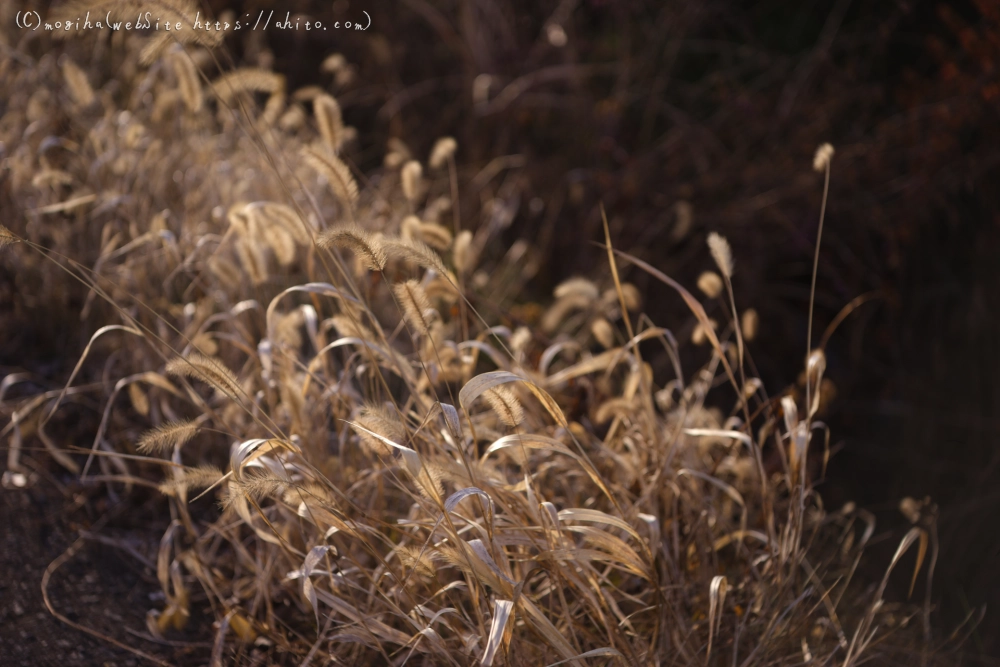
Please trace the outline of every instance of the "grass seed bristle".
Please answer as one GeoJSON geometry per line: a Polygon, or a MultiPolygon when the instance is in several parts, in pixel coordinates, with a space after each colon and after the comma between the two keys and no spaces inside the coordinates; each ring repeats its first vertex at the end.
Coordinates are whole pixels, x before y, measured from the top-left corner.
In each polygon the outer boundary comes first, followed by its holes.
{"type": "Polygon", "coordinates": [[[166,495],[177,495],[179,491],[195,490],[208,488],[220,481],[225,475],[217,466],[207,465],[202,465],[191,468],[185,468],[179,478],[169,480],[159,485],[160,492],[166,495]]]}
{"type": "Polygon", "coordinates": [[[755,309],[752,308],[745,310],[741,318],[741,327],[744,339],[748,341],[752,341],[756,337],[759,326],[759,315],[755,309]]]}
{"type": "Polygon", "coordinates": [[[614,330],[609,321],[603,318],[599,318],[594,321],[591,326],[591,332],[595,339],[606,349],[613,347],[614,343],[614,330]]]}
{"type": "Polygon", "coordinates": [[[393,238],[388,238],[383,241],[384,252],[389,259],[399,259],[425,268],[432,269],[443,275],[447,275],[447,270],[443,262],[434,250],[421,241],[411,239],[393,238]]]}
{"type": "Polygon", "coordinates": [[[410,202],[414,202],[419,195],[422,184],[422,176],[423,170],[421,164],[414,160],[412,160],[403,165],[401,172],[401,182],[404,195],[410,202]]]}
{"type": "MultiPolygon", "coordinates": [[[[379,435],[399,445],[405,444],[406,430],[395,414],[384,406],[366,405],[360,411],[354,421],[361,427],[379,435]]],[[[357,433],[363,446],[372,453],[383,458],[392,455],[392,448],[370,434],[358,429],[357,433]]]]}
{"type": "Polygon", "coordinates": [[[335,153],[340,150],[344,137],[344,128],[341,109],[335,98],[326,94],[320,94],[313,99],[313,109],[317,125],[325,143],[335,153]]]}
{"type": "Polygon", "coordinates": [[[21,240],[6,227],[0,224],[0,248],[4,248],[19,242],[21,240]]]}
{"type": "Polygon", "coordinates": [[[324,247],[342,247],[352,250],[369,270],[382,271],[389,257],[382,241],[370,232],[352,224],[336,226],[323,233],[319,239],[319,246],[324,247]]]}
{"type": "Polygon", "coordinates": [[[709,233],[707,242],[712,256],[722,275],[726,278],[731,278],[733,274],[734,265],[730,246],[727,240],[716,232],[709,233]]]}
{"type": "Polygon", "coordinates": [[[224,74],[211,83],[213,90],[223,103],[230,104],[238,93],[247,92],[261,92],[272,94],[284,89],[285,81],[283,76],[270,71],[259,68],[242,68],[224,74]]]}
{"type": "Polygon", "coordinates": [[[828,166],[835,152],[834,147],[829,143],[822,143],[817,149],[814,155],[813,165],[813,169],[818,172],[824,171],[828,166]]]}
{"type": "Polygon", "coordinates": [[[201,110],[203,103],[203,96],[201,82],[195,65],[188,54],[181,49],[172,53],[170,59],[177,81],[182,100],[190,113],[196,113],[201,110]]]}
{"type": "Polygon", "coordinates": [[[439,169],[446,165],[449,159],[453,156],[457,149],[457,143],[455,139],[451,137],[444,137],[437,140],[433,147],[428,160],[428,166],[432,169],[439,169]]]}
{"type": "Polygon", "coordinates": [[[719,275],[714,272],[706,271],[699,276],[697,283],[697,287],[709,298],[717,298],[721,293],[724,287],[722,280],[719,275]]]}
{"type": "Polygon", "coordinates": [[[183,422],[169,422],[146,432],[141,436],[136,445],[138,451],[144,454],[161,454],[176,447],[184,446],[199,430],[196,422],[191,421],[183,422]]]}
{"type": "Polygon", "coordinates": [[[466,230],[462,230],[455,238],[452,250],[453,262],[456,269],[460,272],[464,272],[472,265],[473,259],[471,256],[471,243],[473,239],[472,231],[466,230]]]}
{"type": "Polygon", "coordinates": [[[63,60],[62,69],[64,79],[71,97],[76,104],[81,107],[88,107],[97,99],[85,72],[71,60],[68,57],[63,60]]]}
{"type": "Polygon", "coordinates": [[[517,427],[524,419],[524,408],[509,387],[501,385],[492,388],[483,393],[483,396],[501,421],[509,427],[517,427]]]}
{"type": "Polygon", "coordinates": [[[236,399],[242,392],[238,381],[232,371],[219,360],[196,353],[192,353],[187,359],[179,358],[171,360],[166,367],[166,372],[171,375],[187,377],[203,381],[232,399],[236,399]]]}
{"type": "Polygon", "coordinates": [[[305,147],[302,154],[307,164],[325,177],[331,189],[337,198],[346,206],[350,207],[357,201],[359,194],[358,186],[346,164],[334,155],[326,154],[312,147],[305,147]]]}
{"type": "Polygon", "coordinates": [[[436,314],[425,291],[418,281],[413,280],[408,281],[394,285],[393,290],[403,310],[404,315],[411,326],[424,336],[428,335],[432,322],[435,318],[436,314]]]}

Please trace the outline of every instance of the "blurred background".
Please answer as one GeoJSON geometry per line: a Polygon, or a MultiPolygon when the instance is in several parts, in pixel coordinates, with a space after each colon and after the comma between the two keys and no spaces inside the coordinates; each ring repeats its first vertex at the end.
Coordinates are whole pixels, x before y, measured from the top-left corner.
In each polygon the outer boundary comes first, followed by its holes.
{"type": "MultiPolygon", "coordinates": [[[[820,489],[829,508],[853,500],[878,515],[877,545],[864,563],[879,578],[908,524],[896,507],[906,495],[936,502],[941,545],[934,592],[942,634],[987,603],[995,604],[969,642],[978,654],[1000,653],[1000,446],[1000,316],[1000,77],[1000,4],[989,1],[764,0],[759,2],[602,0],[402,0],[398,2],[257,0],[235,3],[212,0],[204,4],[214,16],[276,11],[320,20],[371,23],[367,30],[245,32],[226,39],[232,62],[270,66],[288,77],[288,89],[317,84],[336,92],[346,119],[363,137],[350,157],[363,172],[379,167],[389,138],[400,138],[420,157],[444,134],[458,139],[462,223],[500,225],[505,243],[488,250],[520,266],[498,304],[498,313],[530,324],[558,282],[574,275],[607,273],[599,204],[607,210],[613,243],[693,289],[699,273],[713,267],[704,241],[711,230],[726,235],[734,249],[736,302],[760,312],[760,333],[749,351],[772,395],[797,382],[805,353],[808,299],[824,176],[811,170],[814,150],[828,140],[835,148],[818,281],[814,343],[847,304],[864,297],[828,339],[828,373],[837,393],[825,414],[836,453],[820,489]],[[336,51],[353,67],[340,82],[320,72],[320,63],[336,51]]],[[[66,355],[62,340],[27,318],[4,333],[0,364],[45,370],[54,355],[66,355]]],[[[678,295],[627,267],[623,277],[641,287],[648,316],[684,341],[694,324],[678,295]]],[[[682,344],[692,370],[705,350],[682,344]]]]}

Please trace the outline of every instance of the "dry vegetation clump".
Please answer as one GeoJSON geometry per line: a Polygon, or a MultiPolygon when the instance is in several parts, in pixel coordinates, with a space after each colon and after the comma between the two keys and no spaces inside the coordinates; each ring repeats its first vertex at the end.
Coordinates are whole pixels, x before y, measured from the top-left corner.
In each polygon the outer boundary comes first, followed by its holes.
{"type": "MultiPolygon", "coordinates": [[[[725,238],[711,237],[718,272],[698,283],[708,297],[727,299],[728,320],[710,323],[698,298],[652,266],[607,248],[610,278],[602,284],[576,277],[559,286],[536,331],[497,324],[491,310],[476,308],[502,289],[509,265],[481,266],[476,259],[498,233],[488,206],[474,225],[451,210],[457,143],[438,141],[426,167],[397,140],[380,171],[363,176],[352,167],[350,133],[334,95],[288,92],[280,75],[254,68],[209,76],[215,57],[203,44],[158,45],[135,33],[114,35],[118,76],[57,51],[0,64],[0,87],[10,93],[1,123],[6,156],[4,261],[17,276],[19,299],[66,299],[51,308],[82,309],[89,343],[66,385],[19,402],[7,426],[9,471],[26,469],[26,443],[38,441],[64,468],[127,496],[136,484],[158,483],[170,521],[154,560],[164,599],[149,610],[147,632],[160,640],[183,630],[204,636],[210,629],[189,627],[196,612],[216,619],[211,660],[299,665],[331,656],[342,664],[592,664],[591,658],[627,664],[851,664],[912,650],[915,629],[931,610],[887,602],[883,585],[860,592],[851,577],[874,527],[863,509],[826,510],[813,489],[809,461],[826,460],[828,435],[816,416],[825,363],[821,348],[809,354],[804,400],[769,396],[755,377],[748,348],[757,315],[738,311],[730,281],[738,279],[725,238]],[[639,290],[617,277],[626,263],[635,264],[684,297],[711,352],[702,368],[681,368],[674,334],[644,318],[639,290]],[[56,441],[45,433],[68,403],[99,403],[99,424],[86,443],[56,441]],[[639,350],[651,340],[673,360],[671,376],[657,378],[639,350]],[[764,447],[778,453],[777,465],[765,466],[764,447]]],[[[887,570],[915,543],[920,571],[932,534],[918,519],[887,570]]],[[[112,57],[98,38],[80,37],[72,46],[91,49],[94,64],[112,57]]]]}

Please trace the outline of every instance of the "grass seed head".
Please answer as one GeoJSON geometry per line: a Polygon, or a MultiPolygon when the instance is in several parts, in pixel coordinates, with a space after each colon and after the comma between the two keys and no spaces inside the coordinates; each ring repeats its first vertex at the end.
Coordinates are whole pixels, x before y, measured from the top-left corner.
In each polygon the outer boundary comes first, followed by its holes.
{"type": "Polygon", "coordinates": [[[170,61],[174,71],[181,97],[188,111],[193,114],[201,110],[203,103],[203,95],[201,83],[197,68],[189,55],[182,48],[171,53],[170,61]]]}
{"type": "Polygon", "coordinates": [[[471,266],[473,259],[471,256],[471,244],[473,237],[472,232],[468,230],[462,230],[455,238],[452,250],[453,254],[453,261],[456,269],[460,272],[465,272],[471,266]]]}
{"type": "MultiPolygon", "coordinates": [[[[696,345],[702,345],[708,341],[708,329],[702,322],[698,322],[693,331],[691,337],[691,341],[696,345]]],[[[712,331],[717,330],[717,322],[713,319],[708,319],[708,325],[712,331]]]]}
{"type": "Polygon", "coordinates": [[[725,278],[732,278],[734,265],[730,246],[727,240],[716,232],[711,232],[708,237],[708,245],[712,256],[720,271],[725,278]]]}
{"type": "Polygon", "coordinates": [[[352,250],[360,259],[366,268],[376,271],[382,271],[385,267],[388,257],[382,241],[370,232],[354,224],[348,224],[335,227],[323,233],[319,239],[319,246],[324,247],[342,247],[352,250]]]}
{"type": "Polygon", "coordinates": [[[501,385],[485,391],[483,395],[502,423],[512,428],[517,426],[524,420],[524,411],[520,402],[509,387],[501,385]]]}
{"type": "Polygon", "coordinates": [[[94,91],[85,72],[70,59],[66,56],[62,62],[62,71],[66,85],[72,99],[79,107],[84,108],[93,104],[96,98],[94,91]]]}
{"type": "Polygon", "coordinates": [[[614,330],[609,321],[603,318],[598,318],[591,324],[591,332],[595,339],[606,349],[613,347],[614,343],[614,330]]]}
{"type": "Polygon", "coordinates": [[[705,271],[699,277],[697,283],[698,288],[708,297],[714,299],[720,295],[724,286],[722,280],[719,275],[711,271],[705,271]]]}
{"type": "Polygon", "coordinates": [[[209,357],[193,352],[187,359],[177,358],[167,363],[166,370],[168,374],[176,376],[184,376],[203,381],[222,393],[235,400],[242,392],[238,381],[232,371],[216,358],[209,357]]]}
{"type": "Polygon", "coordinates": [[[453,155],[457,149],[457,143],[455,139],[451,137],[444,137],[437,140],[432,149],[428,162],[430,169],[441,169],[453,155]]]}
{"type": "Polygon", "coordinates": [[[334,194],[345,206],[350,207],[355,204],[359,196],[358,186],[346,164],[337,157],[319,150],[314,147],[306,147],[302,153],[306,163],[316,171],[323,175],[334,194]]]}
{"type": "Polygon", "coordinates": [[[0,249],[1,249],[19,242],[20,239],[4,226],[0,224],[0,249]]]}
{"type": "Polygon", "coordinates": [[[834,147],[829,143],[822,143],[817,149],[814,155],[813,165],[813,169],[818,172],[821,172],[827,169],[834,154],[834,147]]]}
{"type": "Polygon", "coordinates": [[[750,308],[743,312],[741,319],[741,327],[744,340],[751,341],[756,337],[759,326],[759,316],[756,309],[750,308]]]}
{"type": "Polygon", "coordinates": [[[344,137],[344,128],[341,109],[335,98],[326,94],[320,94],[313,99],[313,108],[316,122],[325,143],[335,153],[340,150],[344,137]]]}
{"type": "MultiPolygon", "coordinates": [[[[384,406],[369,404],[361,409],[354,421],[361,427],[379,435],[399,445],[405,445],[406,431],[395,412],[384,406]]],[[[392,453],[392,448],[370,434],[361,430],[357,430],[362,445],[373,454],[383,457],[389,457],[392,453]]]]}
{"type": "Polygon", "coordinates": [[[415,160],[411,160],[402,166],[401,175],[401,182],[404,195],[411,203],[416,201],[420,193],[422,186],[422,176],[423,170],[421,164],[415,160]]]}
{"type": "Polygon", "coordinates": [[[420,283],[413,279],[394,285],[393,290],[403,310],[404,316],[413,328],[423,335],[428,335],[432,324],[437,318],[437,314],[432,307],[429,299],[420,283]]]}
{"type": "Polygon", "coordinates": [[[146,432],[142,435],[137,443],[137,448],[140,453],[147,454],[160,454],[184,445],[197,433],[198,427],[195,421],[185,421],[183,422],[169,422],[146,432]]]}

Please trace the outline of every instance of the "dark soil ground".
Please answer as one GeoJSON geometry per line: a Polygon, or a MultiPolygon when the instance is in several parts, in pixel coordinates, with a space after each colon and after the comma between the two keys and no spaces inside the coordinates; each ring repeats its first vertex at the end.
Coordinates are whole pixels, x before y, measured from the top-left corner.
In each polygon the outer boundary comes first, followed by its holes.
{"type": "Polygon", "coordinates": [[[150,510],[129,498],[128,506],[111,504],[103,490],[65,484],[47,472],[26,489],[0,489],[0,523],[3,527],[0,552],[0,665],[15,667],[131,666],[150,663],[138,656],[60,622],[45,607],[41,585],[47,567],[66,552],[83,535],[83,545],[52,574],[48,594],[55,610],[70,620],[175,664],[208,664],[206,644],[169,646],[146,639],[145,611],[158,606],[155,567],[156,549],[163,526],[148,520],[150,510]]]}

